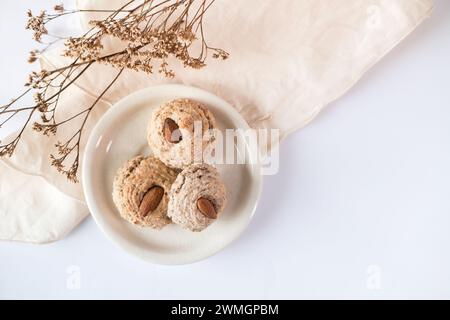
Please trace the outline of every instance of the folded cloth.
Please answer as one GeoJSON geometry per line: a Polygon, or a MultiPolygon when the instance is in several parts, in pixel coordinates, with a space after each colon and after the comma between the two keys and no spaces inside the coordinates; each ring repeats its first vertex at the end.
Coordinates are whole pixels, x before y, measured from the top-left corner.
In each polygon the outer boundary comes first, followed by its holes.
{"type": "MultiPolygon", "coordinates": [[[[432,0],[237,0],[235,1],[217,1],[210,8],[204,20],[207,40],[211,46],[227,49],[231,58],[225,61],[209,60],[206,68],[199,70],[186,69],[181,66],[174,66],[176,77],[170,80],[154,75],[125,71],[92,112],[84,131],[88,134],[100,117],[114,102],[135,91],[152,85],[164,83],[180,83],[203,88],[223,98],[236,108],[253,128],[280,128],[282,138],[310,122],[325,106],[345,93],[377,62],[430,15],[433,5],[432,0]]],[[[40,242],[47,242],[61,238],[89,213],[83,199],[82,185],[69,182],[49,164],[48,154],[54,151],[55,137],[43,137],[30,130],[25,132],[14,156],[0,162],[0,239],[40,242]],[[17,190],[21,190],[20,200],[11,195],[17,190]]],[[[65,117],[79,112],[80,105],[88,105],[110,82],[117,72],[111,66],[93,65],[71,88],[62,94],[57,117],[65,117]]],[[[77,0],[79,9],[113,9],[121,7],[128,0],[77,0]]],[[[49,69],[64,66],[69,60],[61,56],[61,48],[46,53],[41,59],[42,68],[49,69]]],[[[90,20],[101,19],[106,13],[79,13],[82,28],[88,30],[90,20]]],[[[109,40],[104,45],[106,50],[112,50],[119,44],[109,40]]],[[[58,130],[58,135],[70,134],[71,128],[58,130]]],[[[81,157],[87,139],[87,135],[81,141],[81,157]]]]}

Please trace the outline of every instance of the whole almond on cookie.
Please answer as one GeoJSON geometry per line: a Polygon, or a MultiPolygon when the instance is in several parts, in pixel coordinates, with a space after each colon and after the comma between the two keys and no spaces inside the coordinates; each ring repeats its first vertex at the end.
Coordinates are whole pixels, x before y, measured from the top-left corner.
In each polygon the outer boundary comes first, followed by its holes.
{"type": "Polygon", "coordinates": [[[144,196],[140,205],[139,210],[139,214],[143,217],[145,217],[149,214],[156,209],[161,201],[164,194],[164,189],[159,186],[155,186],[149,189],[149,190],[144,196]]]}
{"type": "Polygon", "coordinates": [[[164,124],[164,136],[166,140],[170,143],[178,143],[182,140],[182,136],[179,127],[175,121],[169,118],[166,118],[164,124]]]}
{"type": "Polygon", "coordinates": [[[211,201],[208,199],[202,197],[197,200],[197,207],[200,212],[205,216],[208,218],[213,219],[217,219],[217,213],[211,201]]]}

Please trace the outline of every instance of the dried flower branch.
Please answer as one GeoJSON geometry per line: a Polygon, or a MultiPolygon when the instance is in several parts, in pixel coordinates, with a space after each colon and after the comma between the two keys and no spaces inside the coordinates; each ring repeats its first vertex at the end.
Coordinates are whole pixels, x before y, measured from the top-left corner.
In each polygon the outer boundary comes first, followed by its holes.
{"type": "Polygon", "coordinates": [[[58,69],[33,72],[29,75],[25,91],[10,103],[0,107],[0,128],[22,112],[27,115],[19,131],[8,143],[0,144],[0,156],[12,156],[26,128],[31,127],[36,131],[48,136],[57,134],[59,126],[72,126],[76,123],[80,123],[72,136],[55,144],[56,154],[50,155],[52,165],[70,180],[76,182],[79,167],[80,145],[86,123],[92,111],[100,100],[111,88],[125,69],[133,70],[150,74],[157,72],[171,79],[175,74],[169,64],[169,58],[175,58],[186,67],[197,69],[204,68],[208,56],[218,59],[228,59],[227,51],[209,46],[206,41],[203,25],[204,15],[215,0],[131,0],[118,10],[66,10],[63,4],[55,5],[51,12],[42,11],[36,16],[29,10],[26,28],[33,31],[33,37],[36,41],[48,45],[41,50],[31,50],[28,62],[32,63],[38,60],[39,56],[57,41],[64,40],[63,55],[72,59],[71,63],[58,69]],[[61,94],[75,83],[92,65],[98,63],[105,64],[117,68],[118,72],[107,87],[102,91],[91,105],[67,119],[59,119],[57,111],[61,94]],[[49,35],[48,26],[52,20],[80,12],[99,12],[110,13],[104,20],[91,21],[92,29],[78,37],[65,37],[49,35]],[[123,46],[113,53],[104,54],[103,45],[106,38],[120,39],[123,46]],[[17,103],[26,95],[34,92],[34,105],[26,107],[16,107],[17,103]],[[200,48],[196,53],[193,47],[197,42],[200,48]],[[40,115],[40,120],[35,121],[36,115],[40,115]],[[51,41],[45,42],[48,37],[51,41]]]}

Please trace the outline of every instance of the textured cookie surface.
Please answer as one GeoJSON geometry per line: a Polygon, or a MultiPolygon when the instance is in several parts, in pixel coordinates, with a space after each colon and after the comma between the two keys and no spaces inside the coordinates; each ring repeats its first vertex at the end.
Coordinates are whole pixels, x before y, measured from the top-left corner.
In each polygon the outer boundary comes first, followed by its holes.
{"type": "Polygon", "coordinates": [[[212,152],[213,144],[215,140],[213,130],[216,126],[216,122],[214,116],[206,107],[199,103],[188,99],[177,99],[164,104],[154,111],[148,126],[147,135],[148,143],[155,155],[168,166],[176,168],[184,168],[194,163],[208,163],[208,159],[204,155],[212,152]],[[168,140],[167,123],[171,130],[178,129],[179,138],[175,142],[168,140]]]}
{"type": "Polygon", "coordinates": [[[199,210],[198,199],[207,199],[212,205],[217,216],[222,213],[226,205],[226,189],[217,170],[212,166],[204,164],[190,166],[181,172],[173,184],[169,194],[168,215],[174,223],[178,224],[184,228],[196,232],[203,230],[216,220],[216,219],[206,215],[199,210]]]}
{"type": "Polygon", "coordinates": [[[160,229],[171,222],[167,215],[168,195],[172,184],[175,180],[177,175],[177,171],[167,167],[164,163],[153,157],[146,158],[141,155],[126,162],[117,172],[113,184],[113,200],[122,217],[129,222],[140,226],[160,229]],[[144,198],[148,191],[155,187],[160,187],[165,191],[155,209],[148,213],[143,214],[140,208],[144,198]]]}

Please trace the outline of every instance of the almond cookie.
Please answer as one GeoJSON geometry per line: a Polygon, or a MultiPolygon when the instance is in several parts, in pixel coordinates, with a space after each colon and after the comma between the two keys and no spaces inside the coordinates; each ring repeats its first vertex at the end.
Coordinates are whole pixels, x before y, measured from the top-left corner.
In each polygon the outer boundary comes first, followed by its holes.
{"type": "Polygon", "coordinates": [[[196,232],[202,231],[216,220],[223,211],[226,204],[226,189],[217,170],[212,166],[204,164],[190,166],[181,172],[173,184],[169,194],[168,215],[174,223],[178,224],[184,228],[196,232]]]}
{"type": "Polygon", "coordinates": [[[141,155],[128,161],[118,170],[113,183],[113,200],[122,217],[130,223],[145,227],[160,229],[171,222],[167,215],[168,197],[168,193],[177,175],[177,171],[166,166],[160,161],[153,157],[146,158],[141,155]]]}
{"type": "Polygon", "coordinates": [[[147,137],[148,143],[155,155],[157,157],[168,166],[176,168],[184,168],[194,163],[199,163],[208,162],[203,155],[208,153],[212,153],[214,139],[214,134],[213,130],[216,126],[216,122],[214,116],[206,107],[199,103],[188,99],[179,99],[163,104],[153,112],[148,128],[147,137]]]}

